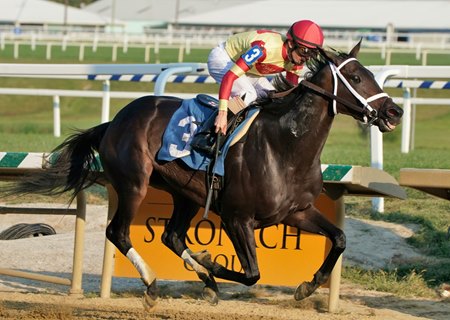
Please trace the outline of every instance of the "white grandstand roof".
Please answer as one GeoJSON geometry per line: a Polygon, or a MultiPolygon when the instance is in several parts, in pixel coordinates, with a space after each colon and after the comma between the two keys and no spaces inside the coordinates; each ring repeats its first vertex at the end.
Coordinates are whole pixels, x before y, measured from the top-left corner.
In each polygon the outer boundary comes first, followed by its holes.
{"type": "MultiPolygon", "coordinates": [[[[0,23],[16,24],[44,24],[63,25],[65,22],[65,5],[45,0],[0,0],[0,23]]],[[[102,16],[73,7],[68,6],[67,11],[67,19],[66,21],[68,25],[84,25],[103,26],[109,23],[108,19],[102,16]]]]}
{"type": "Polygon", "coordinates": [[[437,1],[433,0],[292,0],[247,0],[243,1],[225,0],[178,0],[179,5],[178,16],[175,12],[177,0],[99,0],[89,5],[84,9],[109,17],[112,13],[113,3],[115,3],[115,17],[124,20],[132,20],[163,21],[188,25],[249,26],[288,27],[294,21],[302,19],[312,19],[325,28],[356,29],[364,28],[373,29],[385,29],[388,24],[392,24],[395,29],[410,30],[450,30],[450,0],[437,1]]]}
{"type": "Polygon", "coordinates": [[[182,24],[198,24],[209,25],[213,24],[228,25],[242,25],[257,26],[263,24],[270,26],[289,26],[292,22],[302,19],[309,19],[314,21],[325,28],[358,28],[385,29],[388,24],[392,24],[395,29],[422,30],[450,30],[450,0],[437,1],[429,0],[391,0],[387,1],[379,0],[347,0],[279,1],[259,1],[256,7],[254,3],[244,3],[238,7],[230,7],[214,11],[213,13],[203,13],[181,17],[179,21],[182,24]]]}
{"type": "MultiPolygon", "coordinates": [[[[163,21],[173,23],[177,18],[177,0],[98,0],[82,8],[85,10],[109,17],[113,15],[123,20],[135,21],[137,20],[141,21],[145,20],[150,21],[163,21]]],[[[178,10],[178,18],[213,11],[224,8],[231,7],[236,7],[246,3],[257,2],[261,0],[249,0],[245,1],[239,0],[178,0],[179,7],[178,10]]]]}

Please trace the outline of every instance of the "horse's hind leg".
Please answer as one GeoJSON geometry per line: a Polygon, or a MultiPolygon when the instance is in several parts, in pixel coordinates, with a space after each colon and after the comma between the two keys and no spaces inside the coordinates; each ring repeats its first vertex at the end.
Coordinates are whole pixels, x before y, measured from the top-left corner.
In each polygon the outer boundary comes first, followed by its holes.
{"type": "Polygon", "coordinates": [[[189,265],[194,269],[200,279],[205,283],[205,287],[203,291],[203,298],[214,305],[218,303],[218,299],[217,295],[218,289],[214,278],[207,269],[196,260],[198,255],[202,255],[204,253],[194,253],[186,246],[186,235],[191,221],[199,210],[199,206],[184,197],[173,195],[173,200],[174,208],[172,216],[162,236],[162,242],[175,253],[179,256],[189,265]]]}
{"type": "Polygon", "coordinates": [[[118,250],[130,260],[140,274],[142,280],[147,288],[144,303],[146,307],[152,308],[155,304],[157,297],[156,276],[153,271],[133,247],[130,238],[130,225],[137,212],[139,207],[147,192],[148,184],[148,179],[147,175],[143,175],[140,179],[135,180],[131,179],[124,179],[118,183],[113,183],[113,186],[117,193],[118,199],[118,206],[114,216],[107,228],[106,232],[106,236],[118,249],[118,250]]]}
{"type": "Polygon", "coordinates": [[[305,298],[312,294],[319,286],[327,282],[334,267],[339,257],[345,249],[346,245],[345,233],[330,222],[313,206],[305,211],[294,213],[296,214],[290,216],[282,222],[288,225],[296,227],[300,229],[311,233],[324,235],[331,240],[332,246],[328,255],[318,271],[316,272],[312,281],[303,283],[298,286],[295,293],[295,299],[300,300],[305,298]]]}

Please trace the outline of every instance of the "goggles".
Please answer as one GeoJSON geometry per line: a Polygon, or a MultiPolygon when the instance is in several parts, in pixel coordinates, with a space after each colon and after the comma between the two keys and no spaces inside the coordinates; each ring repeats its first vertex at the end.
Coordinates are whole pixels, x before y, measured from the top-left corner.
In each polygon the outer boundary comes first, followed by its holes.
{"type": "Polygon", "coordinates": [[[298,46],[294,49],[296,53],[306,58],[310,58],[314,56],[317,56],[319,50],[315,49],[297,45],[298,46]]]}

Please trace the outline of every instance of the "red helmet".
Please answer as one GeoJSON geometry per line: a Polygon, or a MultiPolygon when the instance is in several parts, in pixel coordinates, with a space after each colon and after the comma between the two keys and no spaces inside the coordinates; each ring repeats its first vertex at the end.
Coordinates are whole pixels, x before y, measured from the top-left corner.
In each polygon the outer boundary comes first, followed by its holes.
{"type": "Polygon", "coordinates": [[[302,45],[311,48],[322,47],[324,38],[322,30],[317,24],[312,21],[308,20],[301,20],[294,23],[289,29],[286,35],[288,40],[294,41],[298,45],[302,45]]]}

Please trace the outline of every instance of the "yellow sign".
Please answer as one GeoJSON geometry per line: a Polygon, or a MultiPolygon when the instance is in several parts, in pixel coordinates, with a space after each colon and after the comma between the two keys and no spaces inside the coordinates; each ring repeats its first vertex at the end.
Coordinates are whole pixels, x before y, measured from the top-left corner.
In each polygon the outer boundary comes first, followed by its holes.
{"type": "MultiPolygon", "coordinates": [[[[301,232],[296,228],[285,226],[280,224],[259,230],[255,230],[255,236],[257,248],[257,257],[261,275],[260,284],[283,285],[295,286],[304,281],[311,281],[314,274],[319,268],[328,252],[330,243],[325,237],[301,232]]],[[[160,190],[149,188],[148,192],[131,227],[131,240],[134,247],[156,273],[159,279],[174,280],[199,280],[195,272],[160,241],[165,226],[169,221],[173,207],[170,195],[160,190]]],[[[193,252],[207,249],[211,254],[213,260],[230,269],[242,272],[241,266],[230,240],[220,225],[220,218],[210,211],[208,220],[202,219],[203,209],[195,217],[187,234],[187,244],[193,252]]],[[[114,275],[120,277],[141,277],[126,257],[116,250],[114,275]]],[[[322,194],[316,205],[331,221],[335,220],[336,207],[333,201],[322,194]]]]}

